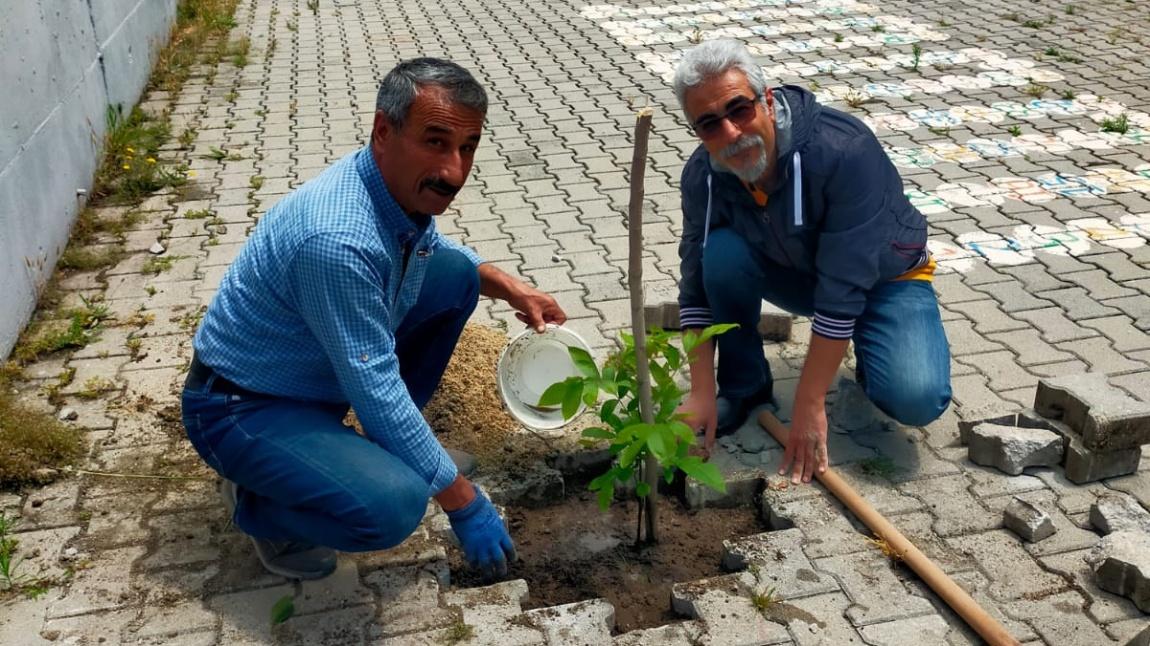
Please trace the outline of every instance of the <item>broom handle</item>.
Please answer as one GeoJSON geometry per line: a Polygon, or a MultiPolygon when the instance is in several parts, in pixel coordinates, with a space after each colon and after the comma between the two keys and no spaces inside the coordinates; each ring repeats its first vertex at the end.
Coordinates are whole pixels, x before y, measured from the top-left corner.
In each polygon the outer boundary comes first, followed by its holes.
{"type": "MultiPolygon", "coordinates": [[[[816,478],[881,540],[886,542],[902,560],[974,630],[992,646],[1017,646],[1021,643],[992,617],[964,590],[959,586],[877,511],[834,471],[828,468],[824,473],[815,473],[816,478]]],[[[758,418],[759,424],[771,434],[781,445],[786,446],[789,431],[770,411],[763,411],[758,418]]]]}

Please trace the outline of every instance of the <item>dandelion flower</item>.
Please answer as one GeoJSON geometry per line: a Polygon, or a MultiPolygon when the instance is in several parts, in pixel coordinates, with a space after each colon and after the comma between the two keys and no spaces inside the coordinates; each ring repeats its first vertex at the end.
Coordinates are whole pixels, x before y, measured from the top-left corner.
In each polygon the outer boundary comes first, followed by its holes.
{"type": "Polygon", "coordinates": [[[122,166],[123,170],[130,170],[130,165],[126,164],[125,164],[122,166]]]}
{"type": "Polygon", "coordinates": [[[196,175],[196,171],[194,170],[188,170],[185,175],[189,178],[194,178],[196,175]]]}
{"type": "Polygon", "coordinates": [[[145,160],[150,164],[155,164],[157,160],[151,157],[149,157],[145,160]]]}
{"type": "Polygon", "coordinates": [[[127,147],[126,150],[129,154],[134,154],[135,152],[135,150],[131,147],[127,147]]]}

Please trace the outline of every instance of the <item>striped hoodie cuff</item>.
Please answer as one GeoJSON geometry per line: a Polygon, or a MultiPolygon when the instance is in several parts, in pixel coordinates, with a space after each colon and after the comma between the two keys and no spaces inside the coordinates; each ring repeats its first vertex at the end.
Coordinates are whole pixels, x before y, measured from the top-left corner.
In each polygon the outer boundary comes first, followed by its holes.
{"type": "Polygon", "coordinates": [[[816,312],[813,321],[812,329],[814,333],[829,339],[842,340],[846,340],[852,338],[856,318],[839,318],[816,312]]]}
{"type": "Polygon", "coordinates": [[[710,308],[704,307],[680,307],[680,326],[682,329],[699,327],[707,327],[713,324],[713,318],[710,308]]]}

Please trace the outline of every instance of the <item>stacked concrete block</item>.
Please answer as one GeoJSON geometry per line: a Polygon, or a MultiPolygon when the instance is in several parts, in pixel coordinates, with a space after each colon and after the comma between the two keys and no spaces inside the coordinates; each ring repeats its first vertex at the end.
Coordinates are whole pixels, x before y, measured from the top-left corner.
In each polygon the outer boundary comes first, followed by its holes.
{"type": "MultiPolygon", "coordinates": [[[[794,316],[777,308],[764,300],[757,329],[764,340],[784,342],[790,340],[794,316]]],[[[644,307],[645,319],[648,326],[656,326],[664,329],[675,330],[680,329],[679,306],[674,295],[664,295],[660,298],[652,299],[650,293],[644,307]]]]}
{"type": "Polygon", "coordinates": [[[1050,426],[1066,436],[1067,446],[1065,465],[1067,478],[1079,484],[1132,473],[1137,470],[1141,455],[1141,445],[1150,443],[1150,405],[1132,398],[1108,383],[1105,375],[1098,372],[1041,380],[1037,388],[1034,409],[1037,414],[1061,422],[1050,426]]]}

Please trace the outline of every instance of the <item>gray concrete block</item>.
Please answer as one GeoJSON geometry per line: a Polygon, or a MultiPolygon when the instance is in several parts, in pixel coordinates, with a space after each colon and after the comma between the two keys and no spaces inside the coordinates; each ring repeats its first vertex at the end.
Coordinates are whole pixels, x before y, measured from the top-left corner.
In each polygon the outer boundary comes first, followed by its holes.
{"type": "Polygon", "coordinates": [[[1086,558],[1098,578],[1098,585],[1104,590],[1127,597],[1142,611],[1150,614],[1150,534],[1127,531],[1118,531],[1105,536],[1086,558]]]}
{"type": "Polygon", "coordinates": [[[1148,626],[1136,635],[1129,641],[1124,646],[1150,646],[1150,626],[1148,626]]]}
{"type": "Polygon", "coordinates": [[[1133,399],[1123,391],[1110,385],[1104,373],[1088,373],[1040,380],[1036,391],[1034,409],[1043,416],[1059,419],[1081,434],[1083,445],[1088,449],[1111,451],[1136,447],[1150,442],[1150,404],[1133,399]]]}
{"type": "Polygon", "coordinates": [[[1037,542],[1049,537],[1055,533],[1056,529],[1049,514],[1034,505],[1019,498],[1014,498],[1004,511],[1004,525],[1028,542],[1037,542]]]}
{"type": "MultiPolygon", "coordinates": [[[[677,295],[659,294],[653,296],[648,292],[644,308],[647,326],[657,325],[665,329],[675,330],[680,329],[677,295]]],[[[792,331],[794,316],[777,308],[764,300],[757,329],[764,340],[785,342],[790,340],[792,331]]]]}
{"type": "Polygon", "coordinates": [[[585,644],[604,644],[610,641],[615,622],[615,608],[604,599],[592,599],[574,603],[536,609],[524,613],[522,617],[542,632],[549,646],[581,646],[585,644]]]}
{"type": "Polygon", "coordinates": [[[723,540],[722,568],[729,571],[746,571],[751,580],[743,579],[758,591],[774,590],[787,600],[836,591],[840,588],[837,581],[827,574],[818,572],[804,554],[802,548],[805,541],[802,531],[796,528],[762,533],[733,540],[723,540]]]}
{"type": "Polygon", "coordinates": [[[834,424],[844,430],[850,432],[864,431],[881,424],[885,418],[866,395],[861,386],[856,382],[847,378],[840,378],[830,411],[830,416],[834,424]]]}
{"type": "Polygon", "coordinates": [[[1138,447],[1113,451],[1093,451],[1084,447],[1078,436],[1071,436],[1066,445],[1065,470],[1067,478],[1076,484],[1083,484],[1134,473],[1137,471],[1141,457],[1141,451],[1138,447]]]}
{"type": "Polygon", "coordinates": [[[983,423],[974,427],[970,436],[969,447],[969,456],[972,461],[983,466],[993,466],[1011,475],[1020,475],[1024,468],[1031,466],[1056,466],[1061,462],[1063,454],[1063,438],[1057,433],[1048,430],[1016,427],[996,424],[983,423]]]}
{"type": "Polygon", "coordinates": [[[1089,515],[1091,524],[1104,534],[1108,534],[1119,531],[1139,531],[1150,534],[1150,513],[1137,502],[1133,497],[1123,493],[1103,494],[1091,507],[1089,515]]]}

